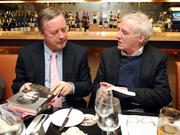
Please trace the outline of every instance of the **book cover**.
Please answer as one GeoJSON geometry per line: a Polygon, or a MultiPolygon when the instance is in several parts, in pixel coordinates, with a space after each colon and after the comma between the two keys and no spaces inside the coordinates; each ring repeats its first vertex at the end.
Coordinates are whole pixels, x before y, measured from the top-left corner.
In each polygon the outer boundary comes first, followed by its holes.
{"type": "Polygon", "coordinates": [[[19,112],[23,112],[28,114],[30,115],[34,115],[36,114],[42,109],[43,105],[44,104],[50,101],[54,96],[55,95],[51,94],[49,88],[46,87],[41,85],[35,84],[31,84],[31,89],[29,90],[25,89],[20,91],[11,97],[7,99],[9,109],[14,110],[19,112]]]}

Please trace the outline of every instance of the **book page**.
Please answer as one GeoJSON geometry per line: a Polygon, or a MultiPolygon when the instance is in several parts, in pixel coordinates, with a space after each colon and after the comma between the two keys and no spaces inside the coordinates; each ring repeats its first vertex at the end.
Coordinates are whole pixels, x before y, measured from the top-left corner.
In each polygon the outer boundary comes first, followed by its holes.
{"type": "Polygon", "coordinates": [[[137,93],[126,90],[123,90],[121,87],[113,86],[107,89],[112,90],[126,95],[131,96],[136,96],[136,94],[137,93]]]}

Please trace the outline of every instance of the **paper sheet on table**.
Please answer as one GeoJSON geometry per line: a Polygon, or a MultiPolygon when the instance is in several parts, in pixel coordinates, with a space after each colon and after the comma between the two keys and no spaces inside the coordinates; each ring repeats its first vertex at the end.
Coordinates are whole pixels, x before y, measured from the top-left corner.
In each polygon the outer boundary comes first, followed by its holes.
{"type": "Polygon", "coordinates": [[[121,115],[120,118],[121,127],[122,135],[156,135],[157,133],[157,127],[158,121],[158,117],[148,116],[131,115],[121,115]],[[150,122],[142,122],[142,119],[149,119],[153,121],[150,122]],[[137,119],[138,121],[139,122],[135,121],[137,122],[133,121],[130,121],[133,119],[137,119]]]}

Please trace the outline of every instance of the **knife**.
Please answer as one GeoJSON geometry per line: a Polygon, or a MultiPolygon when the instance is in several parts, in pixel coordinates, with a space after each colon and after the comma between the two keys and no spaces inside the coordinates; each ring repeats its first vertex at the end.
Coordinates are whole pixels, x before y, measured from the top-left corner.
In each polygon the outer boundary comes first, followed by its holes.
{"type": "Polygon", "coordinates": [[[59,129],[60,132],[63,130],[69,119],[69,116],[73,108],[74,107],[70,107],[69,111],[62,124],[60,128],[59,129]]]}

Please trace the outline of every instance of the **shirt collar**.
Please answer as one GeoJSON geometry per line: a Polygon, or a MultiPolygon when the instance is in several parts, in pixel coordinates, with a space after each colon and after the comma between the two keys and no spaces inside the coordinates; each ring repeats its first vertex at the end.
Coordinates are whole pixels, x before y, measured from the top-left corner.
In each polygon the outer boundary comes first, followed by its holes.
{"type": "MultiPolygon", "coordinates": [[[[52,51],[47,45],[44,41],[43,43],[44,45],[44,49],[46,57],[50,60],[51,58],[52,51]]],[[[62,55],[62,51],[58,51],[57,54],[57,58],[61,56],[59,55],[62,55]]]]}
{"type": "MultiPolygon", "coordinates": [[[[144,47],[143,45],[141,48],[140,48],[131,55],[132,56],[138,56],[142,54],[144,47]]],[[[126,51],[125,53],[122,49],[121,52],[122,56],[127,56],[126,51]]]]}

